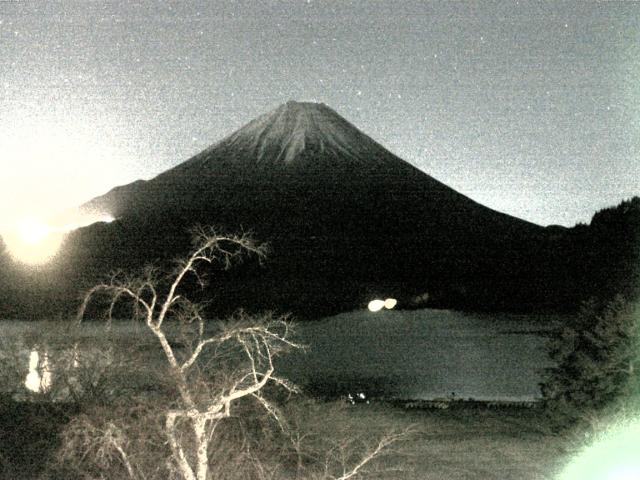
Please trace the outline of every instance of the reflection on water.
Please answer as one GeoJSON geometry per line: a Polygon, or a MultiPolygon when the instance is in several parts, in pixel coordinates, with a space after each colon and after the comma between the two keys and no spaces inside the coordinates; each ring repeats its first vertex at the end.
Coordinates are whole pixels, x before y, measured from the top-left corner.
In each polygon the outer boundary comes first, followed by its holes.
{"type": "Polygon", "coordinates": [[[29,360],[29,373],[28,373],[24,383],[26,388],[35,393],[43,393],[49,390],[52,384],[52,374],[49,363],[49,357],[47,352],[45,349],[42,356],[42,359],[37,349],[33,349],[30,353],[29,360]]]}
{"type": "MultiPolygon", "coordinates": [[[[555,322],[563,319],[521,315],[488,315],[439,310],[400,311],[383,307],[375,314],[368,310],[346,313],[314,322],[301,323],[296,326],[299,342],[308,346],[306,351],[294,352],[277,359],[276,367],[282,376],[302,385],[326,385],[327,389],[345,384],[345,392],[364,392],[367,396],[386,395],[413,400],[428,400],[453,397],[463,399],[532,401],[540,398],[541,371],[551,363],[544,348],[545,332],[555,322]]],[[[5,332],[11,329],[16,340],[13,345],[20,350],[21,375],[20,384],[31,392],[45,393],[50,397],[63,399],[103,380],[105,373],[123,353],[94,346],[90,334],[79,344],[74,340],[45,345],[41,341],[35,346],[19,339],[26,328],[13,322],[6,325],[5,332]]],[[[147,331],[132,331],[130,325],[121,325],[122,342],[138,339],[142,342],[147,331]]],[[[154,353],[140,362],[163,362],[154,353]]],[[[104,334],[99,329],[95,334],[96,338],[104,334]]]]}
{"type": "MultiPolygon", "coordinates": [[[[73,385],[78,388],[75,376],[75,372],[80,366],[80,360],[81,354],[77,343],[74,343],[72,348],[51,350],[46,346],[34,346],[28,353],[28,372],[24,381],[24,386],[30,391],[34,393],[52,393],[57,370],[60,374],[60,369],[66,372],[73,370],[73,374],[67,378],[67,388],[73,385]]],[[[70,393],[57,389],[57,395],[64,399],[70,393]]],[[[89,356],[91,352],[87,351],[84,356],[89,356]]]]}
{"type": "Polygon", "coordinates": [[[319,321],[300,324],[296,328],[299,342],[308,346],[306,352],[295,352],[277,359],[276,367],[282,376],[302,385],[311,385],[311,389],[331,394],[363,391],[369,396],[390,396],[414,400],[430,400],[448,398],[494,401],[536,401],[541,395],[539,386],[543,369],[551,364],[544,347],[544,332],[549,329],[556,317],[517,315],[489,315],[440,310],[401,311],[382,309],[376,313],[361,311],[342,314],[319,321]]]}

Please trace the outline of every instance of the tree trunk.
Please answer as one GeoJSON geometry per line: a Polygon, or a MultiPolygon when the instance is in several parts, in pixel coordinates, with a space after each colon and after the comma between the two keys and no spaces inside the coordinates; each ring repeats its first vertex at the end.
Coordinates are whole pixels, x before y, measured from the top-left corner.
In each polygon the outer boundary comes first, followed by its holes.
{"type": "Polygon", "coordinates": [[[197,467],[196,472],[197,480],[208,480],[208,441],[206,433],[206,419],[199,415],[192,419],[194,433],[196,438],[197,458],[197,467]]]}

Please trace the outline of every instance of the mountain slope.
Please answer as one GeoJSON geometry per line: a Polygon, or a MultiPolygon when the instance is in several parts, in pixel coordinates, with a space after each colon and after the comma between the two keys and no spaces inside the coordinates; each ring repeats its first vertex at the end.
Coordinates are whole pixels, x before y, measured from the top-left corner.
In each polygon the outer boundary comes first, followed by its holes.
{"type": "Polygon", "coordinates": [[[75,262],[91,264],[90,271],[137,265],[150,260],[174,257],[188,246],[187,228],[196,223],[221,225],[228,230],[251,229],[259,239],[270,242],[273,250],[267,267],[261,271],[248,267],[234,279],[225,277],[236,304],[287,310],[337,311],[358,306],[376,294],[394,295],[406,299],[429,291],[434,305],[482,308],[501,308],[520,299],[527,304],[538,301],[527,292],[538,267],[529,261],[530,253],[540,248],[547,235],[545,229],[482,206],[398,158],[323,104],[290,102],[258,118],[200,154],[150,180],[119,187],[83,205],[81,209],[117,217],[113,225],[103,225],[81,230],[71,242],[81,254],[75,256],[75,262]]]}
{"type": "MultiPolygon", "coordinates": [[[[83,209],[111,215],[117,218],[145,211],[199,210],[217,207],[227,210],[230,204],[246,207],[259,201],[269,204],[274,201],[281,209],[292,201],[310,204],[309,197],[320,203],[338,201],[360,207],[377,217],[372,205],[387,210],[400,206],[404,209],[389,213],[396,217],[405,216],[409,213],[422,213],[452,221],[452,216],[470,215],[466,222],[478,218],[490,223],[484,227],[490,229],[493,224],[533,231],[539,228],[521,220],[493,211],[474,202],[403,161],[359,131],[331,109],[321,104],[289,102],[251,122],[225,139],[187,161],[147,182],[140,181],[118,188],[83,205],[83,209]]],[[[433,220],[410,218],[410,221],[433,220]]]]}

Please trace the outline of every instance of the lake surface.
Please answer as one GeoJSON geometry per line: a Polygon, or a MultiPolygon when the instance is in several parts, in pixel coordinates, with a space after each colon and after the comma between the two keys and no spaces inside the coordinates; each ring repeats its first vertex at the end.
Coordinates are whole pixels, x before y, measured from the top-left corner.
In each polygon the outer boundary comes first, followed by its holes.
{"type": "Polygon", "coordinates": [[[347,390],[361,389],[369,396],[389,395],[406,399],[424,399],[449,398],[487,400],[529,401],[540,398],[539,384],[542,370],[551,364],[545,351],[545,334],[559,318],[555,316],[501,315],[470,314],[453,311],[433,310],[408,311],[353,312],[298,326],[298,337],[310,347],[305,354],[296,353],[281,359],[277,365],[282,375],[302,384],[324,384],[325,390],[333,388],[344,394],[347,390]]]}
{"type": "MultiPolygon", "coordinates": [[[[427,400],[443,398],[510,401],[532,401],[540,397],[541,370],[551,364],[544,349],[545,335],[561,319],[557,316],[505,315],[471,314],[453,311],[424,309],[415,311],[384,310],[379,312],[362,311],[346,313],[318,321],[296,324],[297,340],[309,346],[306,352],[295,352],[279,358],[276,364],[279,375],[305,386],[312,392],[337,395],[364,393],[369,397],[382,396],[416,400],[427,400]]],[[[24,350],[25,369],[29,363],[29,378],[25,378],[26,385],[36,386],[36,372],[47,375],[42,362],[56,361],[41,344],[38,352],[24,350]]],[[[45,322],[34,323],[2,321],[0,325],[0,334],[5,341],[11,338],[18,340],[28,330],[48,328],[45,322]]],[[[134,341],[148,333],[143,325],[123,325],[113,328],[122,328],[129,339],[134,341]]],[[[88,335],[98,335],[96,324],[88,327],[88,335]]],[[[46,380],[55,382],[55,374],[46,380]]]]}

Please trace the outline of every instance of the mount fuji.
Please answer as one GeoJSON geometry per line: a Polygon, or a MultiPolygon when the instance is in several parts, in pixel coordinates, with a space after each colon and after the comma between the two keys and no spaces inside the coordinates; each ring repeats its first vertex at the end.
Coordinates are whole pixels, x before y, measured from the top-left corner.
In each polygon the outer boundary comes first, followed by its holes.
{"type": "Polygon", "coordinates": [[[227,231],[251,230],[257,239],[270,243],[272,253],[263,269],[247,264],[234,274],[224,273],[218,290],[208,292],[224,304],[289,311],[311,316],[360,307],[375,296],[394,296],[405,306],[429,306],[490,309],[526,308],[542,300],[532,293],[532,284],[544,283],[545,271],[535,254],[550,236],[549,230],[480,205],[394,155],[324,104],[289,102],[261,116],[190,159],[148,181],[138,181],[117,188],[80,206],[81,211],[114,217],[116,221],[80,229],[70,238],[67,259],[79,271],[102,272],[116,268],[132,268],[151,261],[161,263],[185,252],[189,245],[188,228],[195,224],[213,224],[227,231]]]}

